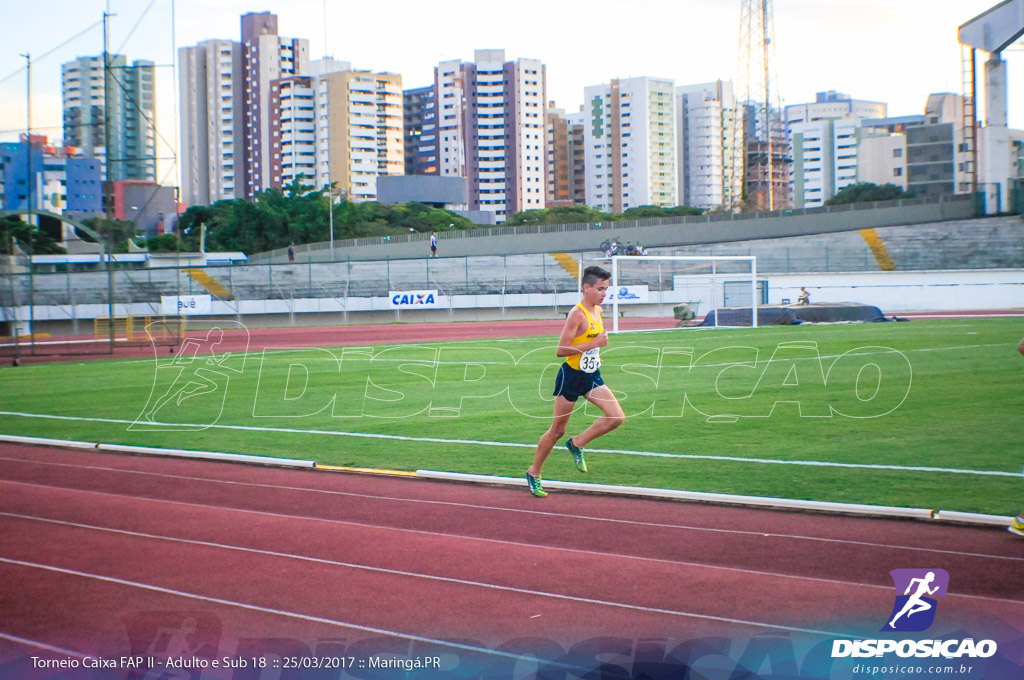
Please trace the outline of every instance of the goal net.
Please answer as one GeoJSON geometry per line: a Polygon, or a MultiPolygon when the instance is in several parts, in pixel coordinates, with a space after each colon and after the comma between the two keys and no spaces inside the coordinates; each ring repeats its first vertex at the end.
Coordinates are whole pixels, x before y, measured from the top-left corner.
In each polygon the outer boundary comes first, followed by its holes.
{"type": "MultiPolygon", "coordinates": [[[[757,282],[756,257],[752,256],[615,256],[610,259],[611,282],[609,295],[605,301],[606,315],[612,316],[612,331],[660,327],[655,324],[644,324],[640,319],[668,319],[670,323],[661,323],[660,328],[704,325],[717,327],[734,326],[757,327],[757,305],[764,302],[764,287],[757,282]]],[[[609,268],[606,259],[602,266],[609,268]]]]}

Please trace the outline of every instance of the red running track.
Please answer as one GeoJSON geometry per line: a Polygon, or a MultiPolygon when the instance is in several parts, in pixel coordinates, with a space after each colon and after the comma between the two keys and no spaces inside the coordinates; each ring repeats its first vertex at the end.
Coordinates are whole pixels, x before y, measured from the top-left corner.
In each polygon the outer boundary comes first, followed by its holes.
{"type": "MultiPolygon", "coordinates": [[[[596,660],[594,649],[608,648],[637,665],[641,648],[691,649],[715,637],[733,657],[766,639],[808,649],[843,636],[877,637],[895,601],[889,571],[898,568],[942,568],[950,573],[950,586],[930,635],[996,635],[1009,655],[1024,656],[1024,542],[1001,529],[783,512],[555,492],[541,501],[520,488],[494,488],[402,478],[122,455],[3,444],[0,454],[0,677],[51,677],[52,671],[31,668],[30,656],[58,660],[75,653],[111,658],[134,654],[159,658],[315,658],[332,654],[364,663],[388,650],[405,658],[436,652],[448,671],[435,677],[473,677],[474,660],[490,658],[482,650],[566,660],[566,649],[596,660]]],[[[229,671],[208,669],[202,677],[235,677],[229,671]]],[[[121,668],[112,677],[138,677],[121,668]]]]}
{"type": "MultiPolygon", "coordinates": [[[[224,335],[215,348],[203,343],[209,340],[208,331],[191,330],[184,337],[200,342],[203,352],[261,352],[266,349],[282,349],[306,347],[330,347],[427,342],[441,342],[471,339],[558,336],[565,322],[561,319],[466,322],[432,322],[424,323],[351,325],[308,327],[248,328],[237,322],[224,320],[209,321],[199,318],[188,321],[191,327],[221,328],[224,335]]],[[[165,344],[151,345],[139,342],[132,343],[116,342],[112,354],[107,349],[109,343],[97,340],[92,336],[39,337],[34,348],[23,346],[16,348],[8,341],[0,344],[0,359],[11,360],[16,352],[21,364],[58,361],[78,361],[94,359],[151,357],[163,358],[179,348],[165,344]]],[[[620,329],[626,331],[671,329],[677,327],[677,320],[671,317],[626,317],[620,319],[620,329]]],[[[1020,310],[983,310],[969,312],[904,313],[899,316],[909,318],[931,318],[1020,316],[1020,310]]]]}
{"type": "MultiPolygon", "coordinates": [[[[213,350],[204,346],[203,352],[261,352],[265,349],[280,349],[306,347],[330,347],[427,342],[443,342],[456,340],[548,336],[558,336],[564,323],[563,319],[466,322],[431,322],[425,323],[349,325],[309,327],[247,328],[237,322],[224,320],[212,321],[195,318],[188,321],[191,327],[221,328],[224,332],[223,338],[213,350]]],[[[92,336],[38,337],[34,349],[25,345],[15,348],[8,340],[0,345],[0,358],[8,362],[17,351],[19,363],[141,357],[164,357],[178,349],[175,345],[115,342],[113,354],[107,351],[108,342],[98,341],[92,336]]],[[[626,331],[672,329],[679,323],[673,317],[626,317],[620,319],[620,329],[626,331]]],[[[964,312],[904,313],[898,316],[909,318],[933,318],[1021,316],[1020,310],[981,310],[964,312]]],[[[201,342],[208,339],[208,331],[191,330],[184,336],[201,342]]]]}
{"type": "MultiPolygon", "coordinates": [[[[440,342],[460,340],[544,336],[558,336],[564,324],[564,319],[469,322],[350,325],[309,327],[246,328],[242,323],[222,320],[210,321],[199,318],[188,321],[191,328],[218,328],[223,330],[223,336],[213,352],[261,352],[265,349],[281,349],[305,347],[330,347],[427,342],[440,342]]],[[[165,357],[177,348],[167,344],[157,344],[115,342],[113,354],[108,351],[109,341],[97,341],[93,336],[61,336],[38,338],[33,349],[26,345],[16,348],[8,342],[0,345],[0,357],[12,358],[17,348],[20,363],[142,357],[165,357]]],[[[620,329],[625,330],[646,330],[674,328],[678,322],[672,317],[621,318],[620,329]]],[[[208,331],[190,330],[184,337],[202,341],[208,340],[208,331]]],[[[204,346],[204,353],[212,350],[204,346]]]]}

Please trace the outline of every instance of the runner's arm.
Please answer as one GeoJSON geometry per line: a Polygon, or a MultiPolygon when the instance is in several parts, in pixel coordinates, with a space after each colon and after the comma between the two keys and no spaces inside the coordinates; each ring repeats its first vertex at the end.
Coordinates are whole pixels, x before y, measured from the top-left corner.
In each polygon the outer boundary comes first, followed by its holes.
{"type": "Polygon", "coordinates": [[[568,316],[560,336],[556,356],[565,357],[583,353],[593,348],[607,346],[607,333],[602,333],[592,340],[576,345],[571,344],[573,339],[586,331],[587,323],[585,313],[578,307],[574,307],[568,316]]]}

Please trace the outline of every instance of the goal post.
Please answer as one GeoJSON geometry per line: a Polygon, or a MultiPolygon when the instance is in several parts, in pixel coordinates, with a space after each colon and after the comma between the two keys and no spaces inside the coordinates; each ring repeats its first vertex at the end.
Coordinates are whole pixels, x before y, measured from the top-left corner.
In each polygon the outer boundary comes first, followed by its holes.
{"type": "Polygon", "coordinates": [[[741,308],[742,326],[758,327],[757,310],[759,296],[755,256],[612,256],[610,291],[612,314],[612,332],[619,332],[620,308],[634,305],[638,307],[688,304],[701,309],[707,314],[714,310],[714,327],[738,324],[722,323],[721,308],[741,308]],[[631,293],[630,286],[637,286],[638,294],[631,293]],[[749,318],[744,314],[749,306],[749,318]],[[624,300],[627,295],[633,300],[624,300]]]}

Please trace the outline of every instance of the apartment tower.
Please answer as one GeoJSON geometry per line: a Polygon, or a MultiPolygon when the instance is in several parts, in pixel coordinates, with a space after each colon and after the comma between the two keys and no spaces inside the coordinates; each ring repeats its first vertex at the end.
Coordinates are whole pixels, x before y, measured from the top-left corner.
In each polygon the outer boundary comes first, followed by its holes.
{"type": "Polygon", "coordinates": [[[645,205],[669,207],[677,205],[676,127],[674,81],[647,77],[615,79],[611,83],[585,87],[584,105],[587,118],[584,126],[586,154],[586,204],[603,211],[620,213],[630,208],[645,205]]]}
{"type": "Polygon", "coordinates": [[[738,154],[733,152],[738,139],[734,131],[736,110],[732,82],[719,80],[714,82],[676,87],[676,98],[678,183],[677,197],[680,204],[706,209],[732,206],[734,164],[738,154]]]}
{"type": "Polygon", "coordinates": [[[241,18],[242,82],[243,132],[242,197],[249,199],[259,192],[274,186],[272,169],[275,161],[280,161],[281,147],[280,140],[272,137],[271,124],[271,81],[294,75],[306,75],[308,70],[308,40],[282,38],[278,36],[277,16],[269,12],[244,14],[241,18]]]}
{"type": "Polygon", "coordinates": [[[208,40],[179,50],[179,73],[181,148],[180,158],[182,173],[181,200],[188,205],[207,205],[241,196],[243,145],[242,76],[240,43],[228,40],[208,40]]]}
{"type": "Polygon", "coordinates": [[[156,177],[155,68],[152,61],[138,60],[129,65],[124,55],[110,54],[108,58],[109,67],[104,74],[103,56],[82,57],[62,65],[63,121],[65,144],[76,147],[81,156],[100,159],[104,176],[110,180],[139,179],[154,181],[156,177]]]}
{"type": "Polygon", "coordinates": [[[405,162],[402,79],[400,75],[357,70],[347,70],[323,75],[326,110],[330,112],[329,123],[323,140],[328,151],[330,176],[343,197],[356,202],[377,200],[376,180],[379,175],[405,175],[405,162]]]}
{"type": "Polygon", "coordinates": [[[436,148],[436,175],[468,177],[470,193],[469,209],[495,213],[495,222],[502,223],[515,212],[546,207],[546,153],[544,108],[546,85],[545,66],[537,59],[520,59],[505,62],[504,50],[476,50],[472,64],[455,60],[440,63],[435,71],[433,112],[424,116],[424,136],[431,132],[436,148]]]}
{"type": "Polygon", "coordinates": [[[546,114],[547,168],[547,190],[546,201],[549,207],[556,205],[585,205],[585,175],[583,113],[567,114],[551,102],[546,114]]]}

